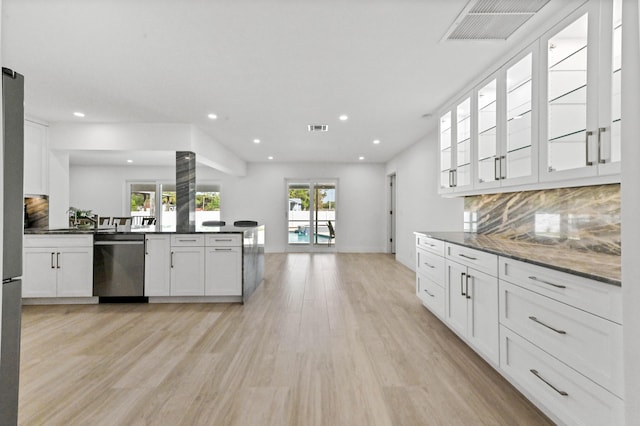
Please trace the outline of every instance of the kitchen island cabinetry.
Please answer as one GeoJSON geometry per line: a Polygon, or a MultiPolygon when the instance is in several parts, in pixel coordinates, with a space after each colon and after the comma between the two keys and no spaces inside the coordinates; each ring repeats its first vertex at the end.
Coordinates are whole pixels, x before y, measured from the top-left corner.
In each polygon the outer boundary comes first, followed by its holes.
{"type": "Polygon", "coordinates": [[[223,236],[206,236],[205,261],[205,296],[242,296],[242,251],[240,235],[235,235],[223,236]]]}
{"type": "Polygon", "coordinates": [[[177,247],[171,246],[170,268],[171,284],[171,296],[204,296],[204,275],[205,271],[204,256],[204,247],[194,246],[181,246],[177,247]]]}
{"type": "Polygon", "coordinates": [[[92,297],[93,293],[93,245],[92,236],[86,235],[78,236],[74,235],[49,237],[51,236],[33,235],[24,237],[23,298],[69,298],[92,297]]]}
{"type": "Polygon", "coordinates": [[[171,289],[170,272],[171,240],[170,235],[154,234],[147,234],[145,237],[145,288],[144,292],[145,296],[169,296],[171,289]]]}

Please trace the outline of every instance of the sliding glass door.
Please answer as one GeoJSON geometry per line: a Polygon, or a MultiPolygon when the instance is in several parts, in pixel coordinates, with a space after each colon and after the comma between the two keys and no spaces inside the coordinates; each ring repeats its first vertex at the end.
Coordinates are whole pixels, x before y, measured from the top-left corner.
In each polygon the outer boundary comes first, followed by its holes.
{"type": "Polygon", "coordinates": [[[289,250],[294,251],[304,251],[315,250],[322,251],[335,251],[336,231],[336,200],[337,180],[288,180],[287,184],[288,206],[288,218],[287,234],[289,250]]]}

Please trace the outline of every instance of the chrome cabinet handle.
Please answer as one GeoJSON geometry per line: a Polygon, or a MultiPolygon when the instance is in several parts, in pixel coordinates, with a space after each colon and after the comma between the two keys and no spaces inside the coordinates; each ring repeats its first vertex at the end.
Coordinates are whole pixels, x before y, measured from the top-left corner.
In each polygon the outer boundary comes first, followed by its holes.
{"type": "Polygon", "coordinates": [[[453,187],[453,183],[452,179],[453,171],[451,170],[449,170],[449,187],[453,187]]]}
{"type": "Polygon", "coordinates": [[[198,240],[194,239],[178,239],[178,242],[195,242],[198,240]]]}
{"type": "Polygon", "coordinates": [[[424,289],[424,293],[425,292],[431,297],[435,297],[435,295],[430,293],[430,292],[427,291],[429,290],[424,289]]]}
{"type": "Polygon", "coordinates": [[[148,240],[149,239],[145,239],[144,242],[145,255],[149,255],[148,248],[148,244],[147,246],[148,240]]]}
{"type": "Polygon", "coordinates": [[[170,255],[170,267],[173,268],[174,268],[173,260],[174,254],[174,252],[171,252],[170,255]]]}
{"type": "Polygon", "coordinates": [[[459,256],[467,259],[473,260],[477,260],[477,258],[469,256],[463,254],[459,254],[459,256]]]}
{"type": "Polygon", "coordinates": [[[586,166],[592,166],[593,162],[589,160],[589,138],[592,134],[593,136],[593,131],[586,131],[585,134],[585,144],[586,166]]]}
{"type": "Polygon", "coordinates": [[[506,157],[507,156],[501,156],[500,159],[500,179],[506,179],[506,166],[503,169],[503,159],[506,165],[506,157]]]}
{"type": "Polygon", "coordinates": [[[467,273],[466,280],[466,297],[467,299],[471,299],[471,297],[469,291],[469,278],[474,278],[468,274],[467,273]]]}
{"type": "Polygon", "coordinates": [[[426,262],[424,262],[424,266],[425,265],[430,268],[432,269],[436,267],[432,265],[431,265],[426,262]]]}
{"type": "Polygon", "coordinates": [[[603,158],[602,152],[602,148],[601,137],[602,133],[606,132],[606,128],[605,127],[602,127],[598,128],[598,141],[597,139],[598,145],[598,163],[601,164],[605,164],[607,160],[603,158]]]}
{"type": "Polygon", "coordinates": [[[56,255],[56,268],[59,269],[61,268],[60,263],[60,252],[57,252],[56,255]]]}
{"type": "Polygon", "coordinates": [[[529,276],[528,278],[531,280],[542,283],[558,288],[562,288],[562,289],[566,288],[566,286],[558,284],[551,283],[551,282],[540,279],[534,276],[529,276]]]}
{"type": "Polygon", "coordinates": [[[533,321],[559,334],[560,334],[564,335],[568,333],[566,331],[557,329],[539,320],[535,317],[533,316],[529,316],[528,318],[533,321]]]}
{"type": "Polygon", "coordinates": [[[233,240],[231,239],[215,239],[215,241],[220,242],[230,242],[233,240]]]}
{"type": "Polygon", "coordinates": [[[495,180],[500,180],[500,166],[499,168],[500,157],[495,157],[494,160],[494,176],[495,180]]]}
{"type": "Polygon", "coordinates": [[[216,248],[215,251],[232,251],[232,249],[230,248],[216,248]]]}
{"type": "Polygon", "coordinates": [[[51,269],[55,269],[54,262],[54,254],[56,253],[52,252],[51,255],[51,269]]]}
{"type": "Polygon", "coordinates": [[[454,170],[453,171],[454,182],[453,186],[456,187],[457,187],[457,169],[456,169],[454,170]]]}
{"type": "Polygon", "coordinates": [[[538,372],[538,371],[534,369],[530,369],[530,372],[535,375],[535,376],[554,390],[558,393],[563,396],[568,396],[568,393],[560,390],[542,377],[538,372]]]}
{"type": "Polygon", "coordinates": [[[464,273],[461,273],[460,287],[461,289],[461,296],[466,296],[465,292],[464,291],[464,284],[465,276],[468,274],[464,273]]]}

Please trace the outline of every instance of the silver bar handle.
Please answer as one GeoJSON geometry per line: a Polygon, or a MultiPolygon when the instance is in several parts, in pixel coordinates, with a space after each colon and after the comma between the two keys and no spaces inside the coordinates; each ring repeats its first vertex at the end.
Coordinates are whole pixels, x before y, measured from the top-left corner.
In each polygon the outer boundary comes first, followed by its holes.
{"type": "Polygon", "coordinates": [[[54,254],[56,253],[52,252],[51,255],[51,269],[55,269],[54,262],[54,254]]]}
{"type": "Polygon", "coordinates": [[[471,299],[471,297],[469,291],[469,278],[474,278],[468,274],[467,273],[466,280],[466,297],[467,299],[471,299]]]}
{"type": "Polygon", "coordinates": [[[454,170],[453,171],[454,185],[452,186],[457,187],[457,169],[456,169],[454,170]]]}
{"type": "Polygon", "coordinates": [[[433,298],[434,296],[435,298],[435,295],[430,293],[430,292],[427,291],[429,290],[424,289],[424,293],[425,291],[429,296],[433,298]]]}
{"type": "Polygon", "coordinates": [[[215,251],[231,251],[234,249],[230,248],[216,248],[215,251]]]}
{"type": "Polygon", "coordinates": [[[598,128],[598,163],[601,164],[605,164],[606,160],[602,154],[602,144],[601,140],[602,136],[601,137],[602,133],[606,132],[606,128],[605,127],[602,127],[598,128]]]}
{"type": "Polygon", "coordinates": [[[59,269],[61,268],[60,263],[60,252],[57,252],[56,255],[56,268],[59,269]]]}
{"type": "Polygon", "coordinates": [[[530,369],[530,372],[535,375],[535,376],[554,390],[558,393],[563,396],[568,396],[568,393],[560,390],[542,377],[538,372],[538,371],[534,369],[530,369]]]}
{"type": "Polygon", "coordinates": [[[174,259],[174,254],[173,250],[170,254],[170,267],[173,268],[174,268],[173,257],[174,259]]]}
{"type": "Polygon", "coordinates": [[[586,166],[592,166],[593,162],[589,160],[589,138],[592,134],[593,136],[593,131],[586,131],[585,134],[585,150],[586,166]]]}
{"type": "Polygon", "coordinates": [[[500,167],[499,165],[500,161],[500,157],[496,156],[494,159],[494,176],[495,180],[500,180],[500,167]]]}
{"type": "Polygon", "coordinates": [[[215,241],[220,242],[229,242],[233,241],[233,240],[229,238],[230,239],[215,239],[215,241]]]}
{"type": "Polygon", "coordinates": [[[467,273],[461,273],[460,286],[461,292],[461,296],[466,296],[465,292],[464,291],[464,282],[466,274],[467,273]]]}
{"type": "Polygon", "coordinates": [[[452,187],[453,187],[452,178],[452,172],[454,171],[450,170],[449,171],[449,185],[447,186],[452,187]]]}
{"type": "Polygon", "coordinates": [[[146,238],[145,237],[144,244],[145,255],[149,255],[148,248],[148,239],[146,238]]]}
{"type": "Polygon", "coordinates": [[[196,239],[178,239],[178,242],[195,242],[198,240],[196,239]]]}
{"type": "Polygon", "coordinates": [[[459,254],[459,256],[470,260],[477,260],[477,258],[469,256],[463,254],[459,254]]]}
{"type": "Polygon", "coordinates": [[[500,159],[500,179],[506,179],[506,156],[501,156],[500,159]],[[505,164],[505,167],[503,167],[503,160],[505,164]]]}
{"type": "Polygon", "coordinates": [[[555,332],[559,334],[566,335],[567,333],[566,331],[557,329],[539,320],[535,317],[533,316],[529,316],[528,318],[533,321],[555,332]]]}
{"type": "Polygon", "coordinates": [[[542,283],[558,288],[565,289],[566,287],[566,286],[558,284],[552,283],[551,282],[540,279],[535,276],[529,276],[528,278],[531,280],[542,283]]]}
{"type": "Polygon", "coordinates": [[[430,267],[428,268],[434,269],[435,267],[435,266],[428,264],[430,263],[424,262],[423,262],[425,266],[430,267]]]}

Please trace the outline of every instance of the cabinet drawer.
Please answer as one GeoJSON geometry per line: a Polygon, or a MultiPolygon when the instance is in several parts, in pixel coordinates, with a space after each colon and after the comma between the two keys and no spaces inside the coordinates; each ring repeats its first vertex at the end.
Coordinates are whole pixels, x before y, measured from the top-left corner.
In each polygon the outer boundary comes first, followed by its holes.
{"type": "Polygon", "coordinates": [[[241,241],[242,242],[240,234],[218,234],[214,235],[205,235],[205,245],[209,247],[224,246],[242,246],[241,241]]]}
{"type": "Polygon", "coordinates": [[[416,266],[417,272],[422,274],[429,278],[437,284],[443,287],[445,279],[445,263],[444,258],[433,253],[424,250],[424,249],[417,247],[416,250],[416,266]]]}
{"type": "Polygon", "coordinates": [[[501,280],[500,284],[500,323],[620,397],[623,395],[622,345],[622,326],[613,322],[561,303],[501,280]]]}
{"type": "Polygon", "coordinates": [[[58,235],[54,236],[44,235],[28,235],[24,236],[23,245],[25,247],[52,247],[56,248],[63,247],[93,247],[93,235],[58,235]]]}
{"type": "Polygon", "coordinates": [[[612,285],[539,266],[506,258],[500,256],[499,263],[500,278],[538,293],[575,307],[622,324],[622,312],[621,287],[612,285]]]}
{"type": "Polygon", "coordinates": [[[447,258],[493,276],[497,276],[498,268],[498,260],[496,255],[454,244],[446,243],[446,256],[447,258]]]}
{"type": "Polygon", "coordinates": [[[500,369],[534,399],[532,400],[541,404],[557,417],[561,423],[589,425],[614,425],[623,424],[623,401],[614,395],[546,353],[502,325],[500,330],[501,342],[500,369]]]}
{"type": "Polygon", "coordinates": [[[430,279],[418,273],[416,276],[416,294],[427,308],[432,312],[441,318],[444,318],[445,298],[444,288],[430,280],[430,279]]]}
{"type": "Polygon", "coordinates": [[[416,245],[421,248],[425,250],[429,251],[441,256],[444,256],[444,252],[445,244],[443,241],[439,240],[419,234],[416,234],[416,245]]]}
{"type": "Polygon", "coordinates": [[[177,234],[171,236],[171,247],[179,247],[183,246],[190,247],[204,246],[204,236],[200,234],[177,234]]]}

